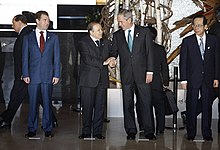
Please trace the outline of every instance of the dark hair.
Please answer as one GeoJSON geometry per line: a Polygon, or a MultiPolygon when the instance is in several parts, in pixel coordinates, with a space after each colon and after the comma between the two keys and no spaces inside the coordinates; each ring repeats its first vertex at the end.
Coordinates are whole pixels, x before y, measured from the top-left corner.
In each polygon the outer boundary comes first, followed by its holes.
{"type": "Polygon", "coordinates": [[[20,21],[25,24],[27,24],[27,19],[25,15],[19,14],[15,16],[14,15],[14,19],[16,22],[20,21]]]}
{"type": "Polygon", "coordinates": [[[193,17],[192,24],[194,24],[194,20],[197,18],[203,18],[203,25],[207,25],[207,20],[205,16],[201,14],[197,14],[199,15],[196,15],[193,17]]]}
{"type": "Polygon", "coordinates": [[[42,14],[43,15],[49,16],[49,14],[45,11],[41,11],[43,10],[39,11],[35,14],[35,18],[39,20],[40,20],[42,14]]]}
{"type": "Polygon", "coordinates": [[[94,21],[92,22],[90,22],[87,27],[88,33],[93,30],[93,26],[100,23],[94,21]]]}
{"type": "Polygon", "coordinates": [[[123,15],[126,20],[128,20],[130,17],[132,21],[133,20],[132,15],[132,11],[130,10],[125,9],[121,9],[118,14],[119,15],[123,15]]]}
{"type": "Polygon", "coordinates": [[[151,32],[152,38],[154,40],[155,40],[157,36],[157,32],[156,28],[155,28],[151,26],[146,27],[149,28],[151,32]]]}

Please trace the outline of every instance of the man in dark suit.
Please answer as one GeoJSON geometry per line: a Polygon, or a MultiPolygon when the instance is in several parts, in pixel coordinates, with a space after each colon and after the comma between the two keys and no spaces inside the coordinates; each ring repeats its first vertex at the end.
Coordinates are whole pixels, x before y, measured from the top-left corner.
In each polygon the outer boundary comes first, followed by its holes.
{"type": "MultiPolygon", "coordinates": [[[[215,22],[210,28],[208,32],[209,34],[213,34],[213,35],[217,36],[217,37],[220,44],[220,6],[216,8],[215,13],[216,20],[215,22]]],[[[215,87],[214,90],[214,96],[212,100],[214,102],[215,99],[218,98],[218,102],[219,101],[219,97],[220,89],[219,87],[215,87]]],[[[197,104],[197,115],[199,115],[201,113],[202,109],[202,102],[200,98],[197,104]]],[[[182,111],[184,112],[181,112],[181,116],[183,120],[184,125],[188,124],[187,123],[186,116],[186,111],[182,111]]],[[[220,102],[219,102],[218,103],[218,115],[220,118],[220,102]]],[[[220,133],[220,119],[218,119],[218,133],[220,133]]]]}
{"type": "MultiPolygon", "coordinates": [[[[220,43],[220,6],[218,6],[215,11],[216,20],[214,24],[210,27],[209,32],[209,33],[214,35],[217,36],[218,40],[218,43],[220,43]]],[[[219,102],[220,94],[220,89],[219,87],[215,89],[215,95],[213,99],[214,101],[218,96],[218,118],[219,116],[218,121],[218,133],[220,133],[220,118],[219,120],[220,116],[220,100],[219,102]]]]}
{"type": "Polygon", "coordinates": [[[27,27],[27,18],[23,15],[19,14],[19,15],[14,16],[12,20],[12,26],[18,35],[14,45],[13,57],[14,59],[14,82],[12,90],[10,96],[10,100],[7,108],[0,116],[1,122],[1,126],[0,128],[9,128],[11,127],[11,123],[20,105],[25,98],[28,98],[27,87],[27,86],[23,80],[22,79],[22,72],[21,68],[22,64],[21,57],[22,59],[22,48],[23,36],[28,33],[32,30],[28,25],[27,27]]]}
{"type": "Polygon", "coordinates": [[[137,98],[137,103],[139,103],[141,107],[140,108],[141,118],[143,125],[145,137],[148,139],[156,139],[153,129],[153,123],[151,97],[151,90],[150,83],[152,82],[153,74],[153,60],[152,45],[153,43],[151,33],[149,29],[140,26],[134,25],[132,18],[132,11],[123,9],[119,13],[117,18],[119,25],[122,28],[113,34],[113,46],[112,44],[115,58],[119,55],[120,59],[120,73],[122,86],[123,102],[124,121],[124,125],[127,135],[127,139],[134,140],[136,135],[137,131],[135,120],[134,105],[134,91],[137,98]]]}
{"type": "Polygon", "coordinates": [[[163,86],[169,86],[169,73],[167,61],[166,56],[166,52],[165,47],[158,44],[155,41],[157,35],[157,31],[155,28],[151,27],[149,27],[151,31],[153,38],[154,42],[153,46],[154,62],[154,74],[152,83],[151,87],[152,91],[152,104],[155,109],[156,127],[156,134],[158,135],[164,133],[165,123],[165,108],[164,97],[163,86]]]}
{"type": "Polygon", "coordinates": [[[205,31],[207,28],[207,21],[204,15],[196,15],[193,19],[193,26],[194,34],[183,39],[180,55],[180,74],[181,84],[183,89],[187,89],[186,106],[187,116],[186,114],[187,120],[187,135],[188,140],[194,140],[196,135],[197,127],[197,104],[200,93],[202,102],[202,135],[205,141],[213,141],[211,128],[212,112],[213,87],[218,87],[218,74],[219,66],[218,61],[219,57],[218,48],[218,41],[216,37],[212,35],[206,34],[205,31]]]}
{"type": "Polygon", "coordinates": [[[45,11],[38,11],[36,14],[36,30],[32,31],[28,35],[24,36],[23,42],[22,55],[22,70],[23,80],[28,84],[29,102],[28,128],[28,133],[24,136],[28,137],[32,137],[36,135],[38,124],[37,105],[38,107],[38,97],[41,96],[43,103],[43,108],[42,127],[45,133],[45,137],[52,137],[52,125],[52,91],[53,85],[58,83],[60,76],[60,50],[58,37],[54,34],[47,31],[49,24],[50,19],[48,13],[45,11]]]}
{"type": "MultiPolygon", "coordinates": [[[[3,129],[10,129],[11,125],[11,123],[15,115],[23,100],[28,98],[28,89],[27,85],[22,79],[22,44],[24,35],[29,33],[33,30],[28,26],[27,25],[27,19],[24,15],[21,14],[15,15],[12,20],[12,26],[18,35],[14,45],[13,55],[14,59],[14,82],[12,90],[10,94],[10,100],[7,108],[0,116],[0,128],[3,129]]],[[[53,113],[53,120],[56,124],[57,121],[56,118],[53,113]]]]}
{"type": "MultiPolygon", "coordinates": [[[[5,110],[6,107],[5,106],[4,93],[3,95],[2,82],[3,84],[2,78],[4,70],[5,59],[5,55],[2,51],[2,47],[1,42],[0,40],[0,110],[5,110]]],[[[0,117],[0,126],[1,124],[2,120],[0,117]]]]}
{"type": "Polygon", "coordinates": [[[81,139],[86,138],[90,138],[92,133],[94,138],[102,139],[106,138],[102,135],[102,131],[104,115],[105,101],[107,97],[107,87],[109,86],[108,71],[108,66],[109,64],[112,68],[115,64],[115,58],[111,57],[110,48],[110,43],[106,40],[101,37],[103,33],[102,28],[100,24],[95,22],[91,22],[87,27],[89,35],[85,36],[79,41],[80,63],[80,80],[79,82],[81,94],[82,110],[82,117],[83,121],[82,134],[78,137],[81,139]]]}

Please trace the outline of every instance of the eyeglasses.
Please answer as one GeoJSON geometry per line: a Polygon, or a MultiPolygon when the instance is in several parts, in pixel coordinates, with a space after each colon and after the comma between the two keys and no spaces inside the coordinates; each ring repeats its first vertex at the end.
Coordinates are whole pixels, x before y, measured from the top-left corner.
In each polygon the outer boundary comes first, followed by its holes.
{"type": "Polygon", "coordinates": [[[191,25],[195,28],[200,28],[204,26],[205,25],[199,24],[197,25],[191,25]]]}

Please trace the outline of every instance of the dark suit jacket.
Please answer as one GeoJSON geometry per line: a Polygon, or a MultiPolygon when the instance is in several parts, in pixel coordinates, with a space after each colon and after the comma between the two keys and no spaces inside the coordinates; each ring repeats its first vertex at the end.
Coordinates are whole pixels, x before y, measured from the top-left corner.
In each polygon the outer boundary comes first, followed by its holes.
{"type": "Polygon", "coordinates": [[[80,83],[79,81],[80,86],[91,87],[96,87],[100,81],[102,83],[103,87],[107,88],[109,86],[108,73],[108,68],[107,66],[103,66],[103,62],[108,58],[111,56],[109,45],[110,47],[110,45],[109,41],[102,39],[100,41],[100,47],[97,47],[94,42],[88,34],[87,36],[83,37],[79,42],[80,62],[80,83]]]}
{"type": "Polygon", "coordinates": [[[209,33],[214,35],[217,36],[219,42],[220,44],[220,22],[216,21],[210,28],[209,33]]]}
{"type": "Polygon", "coordinates": [[[113,45],[114,56],[117,57],[119,53],[120,59],[120,70],[121,80],[122,84],[130,84],[134,80],[137,84],[141,84],[146,83],[146,73],[149,72],[153,72],[153,65],[152,40],[151,33],[149,29],[147,28],[135,25],[133,40],[132,52],[130,52],[126,41],[125,35],[123,30],[121,29],[117,31],[113,34],[113,45]],[[133,78],[132,80],[132,76],[133,74],[133,78]]]}
{"type": "MultiPolygon", "coordinates": [[[[219,45],[219,49],[220,47],[220,22],[218,21],[216,21],[210,28],[209,33],[214,35],[217,36],[219,45]]],[[[220,52],[219,54],[219,59],[220,57],[220,52]]],[[[220,76],[218,79],[220,80],[220,76]]],[[[219,70],[220,72],[220,67],[219,70]]]]}
{"type": "Polygon", "coordinates": [[[60,78],[60,50],[58,37],[54,34],[47,31],[47,35],[44,50],[42,54],[41,55],[40,49],[37,42],[36,35],[35,31],[32,31],[32,32],[24,36],[23,43],[23,47],[22,54],[23,52],[22,59],[22,69],[23,77],[30,77],[31,81],[32,84],[45,83],[52,83],[52,78],[55,77],[60,78]]]}
{"type": "Polygon", "coordinates": [[[182,81],[187,81],[187,86],[193,88],[199,88],[204,81],[209,88],[213,88],[213,81],[218,78],[218,68],[219,70],[218,57],[219,49],[218,45],[218,41],[216,37],[207,33],[206,38],[205,51],[204,58],[204,62],[202,59],[199,47],[196,36],[195,34],[192,35],[187,37],[183,39],[183,42],[181,47],[180,58],[180,77],[182,81]]]}
{"type": "Polygon", "coordinates": [[[155,90],[162,91],[163,89],[163,85],[168,86],[169,84],[169,71],[167,62],[166,55],[165,47],[155,43],[153,45],[154,62],[154,71],[152,84],[151,88],[155,90]]]}
{"type": "Polygon", "coordinates": [[[22,47],[23,39],[24,35],[32,31],[32,30],[29,26],[25,26],[27,27],[24,27],[20,33],[21,34],[18,34],[16,41],[15,41],[13,53],[14,59],[14,75],[15,79],[19,79],[20,81],[22,74],[22,47]]]}

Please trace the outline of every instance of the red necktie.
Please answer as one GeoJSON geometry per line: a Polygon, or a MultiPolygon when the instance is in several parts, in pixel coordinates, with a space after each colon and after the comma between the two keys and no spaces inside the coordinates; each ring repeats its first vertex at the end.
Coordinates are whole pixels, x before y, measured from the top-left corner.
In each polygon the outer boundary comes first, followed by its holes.
{"type": "Polygon", "coordinates": [[[41,54],[43,52],[45,43],[43,33],[45,32],[41,31],[40,32],[41,36],[40,34],[40,48],[41,54]]]}

